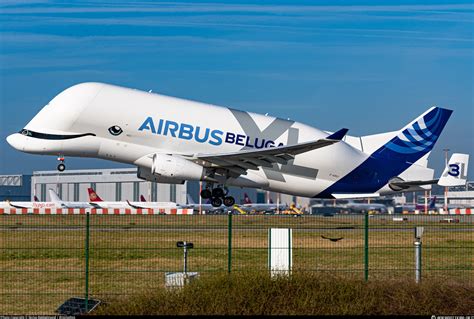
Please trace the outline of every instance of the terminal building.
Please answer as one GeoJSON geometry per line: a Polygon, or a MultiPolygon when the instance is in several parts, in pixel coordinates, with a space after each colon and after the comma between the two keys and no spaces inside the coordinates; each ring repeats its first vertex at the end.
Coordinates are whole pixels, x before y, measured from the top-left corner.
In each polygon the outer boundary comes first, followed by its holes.
{"type": "MultiPolygon", "coordinates": [[[[48,189],[53,189],[63,201],[89,201],[87,188],[92,187],[104,201],[139,201],[142,194],[147,201],[171,201],[182,205],[187,203],[187,194],[189,194],[194,202],[199,203],[200,183],[197,181],[188,181],[183,184],[165,184],[145,181],[137,177],[137,168],[125,168],[121,169],[101,169],[67,170],[63,172],[53,171],[35,171],[31,177],[31,199],[35,196],[41,201],[50,201],[48,189]]],[[[265,203],[270,201],[290,204],[294,203],[300,207],[307,208],[310,202],[309,198],[274,193],[258,189],[230,187],[229,192],[235,199],[238,204],[243,203],[245,192],[253,203],[265,203]]]]}
{"type": "Polygon", "coordinates": [[[447,194],[448,200],[448,204],[454,204],[463,205],[469,207],[474,207],[474,181],[469,181],[471,182],[467,182],[465,186],[453,187],[450,188],[447,194]]]}

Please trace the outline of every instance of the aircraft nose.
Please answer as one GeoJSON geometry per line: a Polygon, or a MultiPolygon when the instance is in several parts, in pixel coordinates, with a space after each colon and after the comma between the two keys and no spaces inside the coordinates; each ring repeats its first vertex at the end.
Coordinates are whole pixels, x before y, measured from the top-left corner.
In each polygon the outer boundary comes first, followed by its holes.
{"type": "Polygon", "coordinates": [[[9,144],[14,148],[21,151],[25,148],[24,147],[25,137],[18,133],[14,133],[14,134],[9,135],[6,139],[9,144]]]}

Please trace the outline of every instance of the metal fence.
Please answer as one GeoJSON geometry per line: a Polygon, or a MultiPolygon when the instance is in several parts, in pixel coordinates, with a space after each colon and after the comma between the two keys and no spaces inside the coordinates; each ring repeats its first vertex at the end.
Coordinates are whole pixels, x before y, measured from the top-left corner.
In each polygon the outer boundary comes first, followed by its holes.
{"type": "Polygon", "coordinates": [[[337,215],[330,217],[310,215],[296,216],[284,215],[57,215],[0,215],[0,314],[52,314],[63,301],[75,296],[112,301],[116,296],[131,295],[164,286],[165,273],[183,271],[183,249],[175,247],[177,241],[193,242],[194,248],[188,252],[188,271],[199,272],[200,278],[220,272],[233,272],[268,271],[268,229],[273,228],[291,228],[293,233],[293,271],[328,272],[332,274],[364,280],[415,280],[414,226],[423,226],[421,280],[437,277],[474,285],[474,216],[459,216],[399,215],[394,221],[394,215],[337,215]]]}

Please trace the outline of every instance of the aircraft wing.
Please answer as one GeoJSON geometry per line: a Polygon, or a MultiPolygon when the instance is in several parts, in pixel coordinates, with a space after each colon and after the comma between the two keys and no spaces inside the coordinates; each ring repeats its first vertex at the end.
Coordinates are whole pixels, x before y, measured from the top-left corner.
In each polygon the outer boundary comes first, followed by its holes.
{"type": "Polygon", "coordinates": [[[33,207],[18,206],[20,205],[13,204],[12,202],[11,202],[7,200],[7,204],[12,207],[18,209],[29,209],[33,207]]]}
{"type": "Polygon", "coordinates": [[[346,135],[348,129],[343,128],[325,138],[314,141],[306,142],[288,146],[282,146],[255,150],[255,149],[244,150],[235,152],[216,154],[197,154],[196,159],[204,161],[214,166],[229,170],[231,176],[236,177],[240,175],[246,175],[247,169],[257,170],[261,167],[271,167],[276,163],[286,165],[290,160],[294,159],[295,155],[303,153],[328,146],[338,142],[346,135]]]}

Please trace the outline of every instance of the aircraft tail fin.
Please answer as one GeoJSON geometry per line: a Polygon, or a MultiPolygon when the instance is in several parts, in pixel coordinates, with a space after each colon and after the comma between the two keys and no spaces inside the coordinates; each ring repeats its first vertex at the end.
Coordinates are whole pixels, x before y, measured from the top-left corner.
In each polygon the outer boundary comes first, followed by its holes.
{"type": "Polygon", "coordinates": [[[436,207],[436,201],[437,197],[435,195],[431,200],[429,205],[429,209],[435,209],[436,207]]]}
{"type": "Polygon", "coordinates": [[[195,204],[195,203],[190,194],[187,194],[187,204],[192,204],[190,205],[194,204],[195,204]]]}
{"type": "Polygon", "coordinates": [[[469,155],[467,154],[454,153],[451,157],[440,178],[437,185],[444,186],[462,186],[466,184],[467,180],[467,173],[468,167],[469,155]]]}
{"type": "Polygon", "coordinates": [[[244,193],[244,204],[252,204],[252,202],[249,197],[247,193],[244,193]]]}
{"type": "Polygon", "coordinates": [[[385,158],[398,160],[402,160],[407,162],[414,163],[429,152],[431,151],[450,117],[452,113],[452,110],[436,107],[432,107],[400,130],[399,129],[398,134],[374,152],[371,156],[378,158],[385,158]]]}
{"type": "Polygon", "coordinates": [[[57,194],[53,189],[49,189],[49,193],[51,201],[55,203],[61,203],[62,201],[57,194]]]}
{"type": "Polygon", "coordinates": [[[34,200],[35,202],[39,202],[39,200],[37,196],[35,194],[34,196],[34,200]]]}
{"type": "Polygon", "coordinates": [[[142,202],[146,202],[147,201],[143,195],[141,193],[140,197],[140,201],[142,202]]]}
{"type": "Polygon", "coordinates": [[[101,202],[103,201],[92,188],[88,188],[89,198],[90,202],[101,202]]]}

